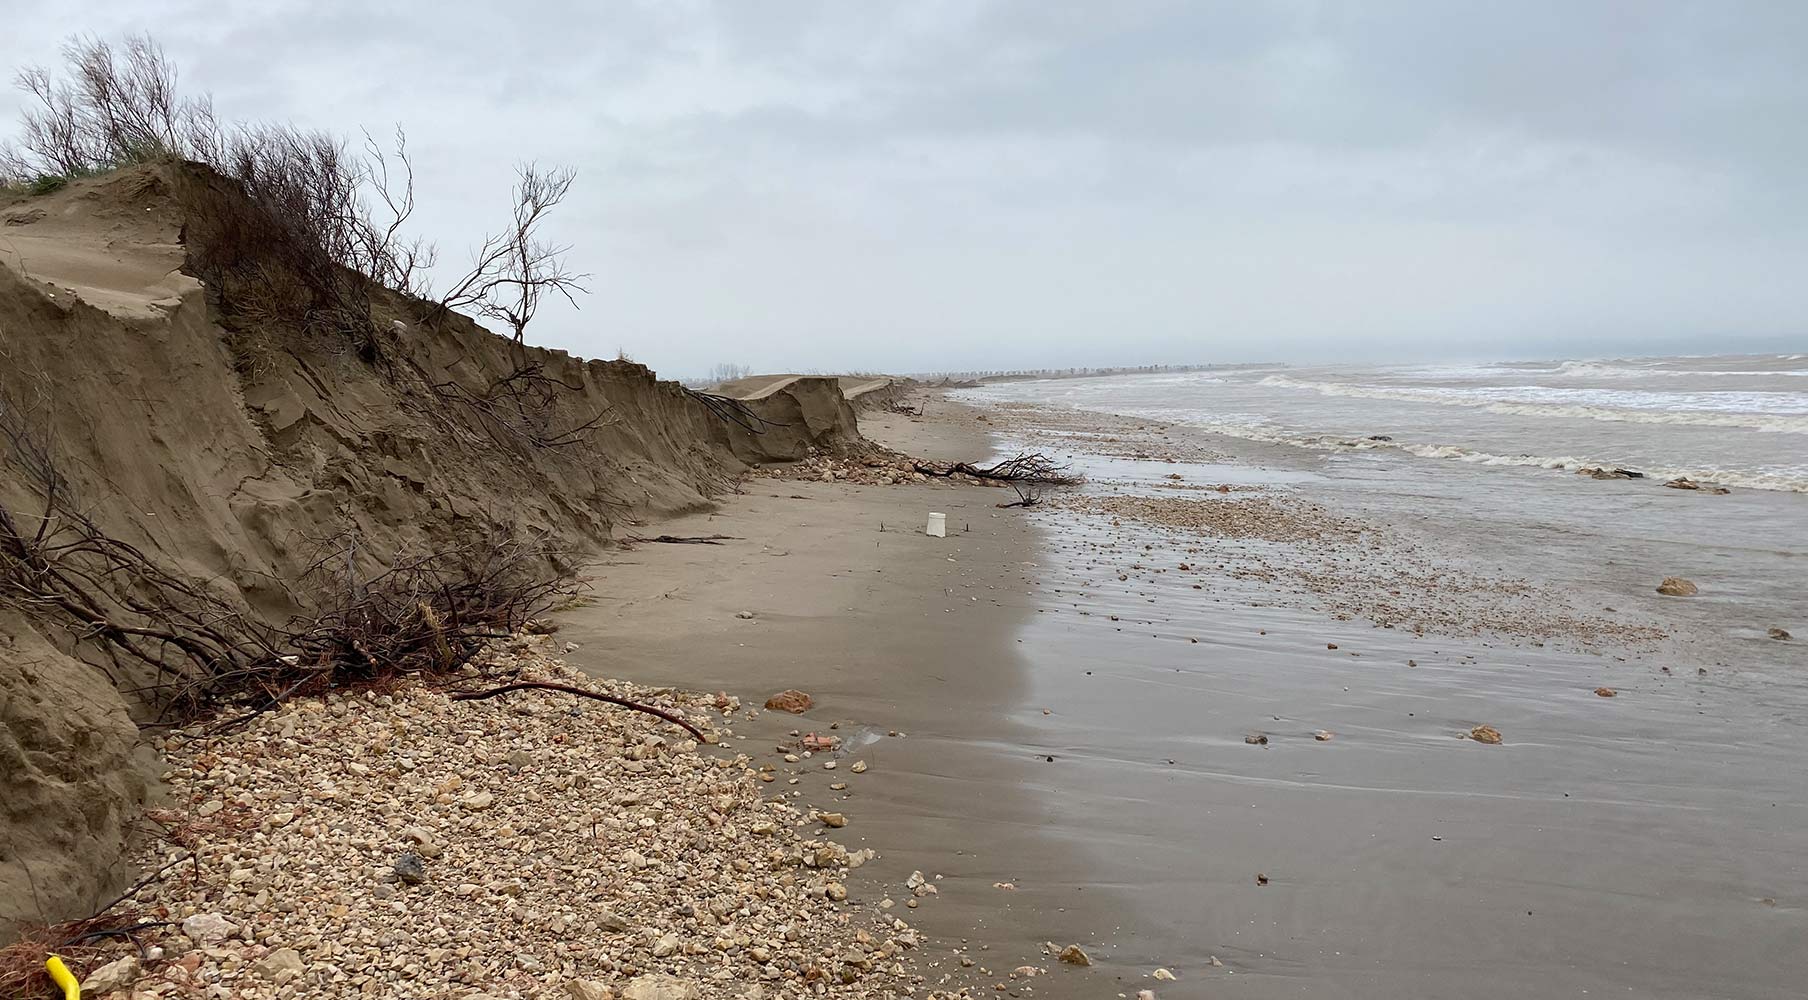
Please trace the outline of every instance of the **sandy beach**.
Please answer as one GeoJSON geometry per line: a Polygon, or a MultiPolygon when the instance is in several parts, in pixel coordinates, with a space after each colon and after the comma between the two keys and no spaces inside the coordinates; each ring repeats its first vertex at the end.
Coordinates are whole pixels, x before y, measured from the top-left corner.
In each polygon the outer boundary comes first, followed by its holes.
{"type": "Polygon", "coordinates": [[[787,687],[811,691],[817,706],[801,717],[771,711],[742,729],[747,751],[775,767],[774,791],[848,813],[842,841],[880,853],[852,889],[905,906],[909,873],[923,871],[938,891],[916,899],[936,982],[1070,996],[1155,989],[1160,996],[1558,995],[1609,990],[1671,996],[1789,996],[1789,947],[1803,929],[1803,787],[1787,720],[1803,709],[1798,693],[1770,689],[1699,654],[1651,594],[1606,610],[1548,581],[1515,577],[1397,524],[1326,508],[1319,474],[1259,452],[1236,461],[1220,442],[1140,421],[985,413],[930,397],[926,417],[862,416],[869,438],[934,459],[969,458],[1090,419],[1092,484],[1032,511],[995,509],[1003,491],[966,486],[874,486],[753,478],[717,511],[659,525],[660,533],[732,535],[717,546],[643,544],[597,565],[597,602],[564,618],[578,667],[647,683],[685,682],[759,697],[787,687]],[[842,736],[836,770],[782,757],[796,730],[842,736]],[[1049,961],[1043,944],[1078,942],[1096,964],[1084,970],[1049,961]],[[948,512],[950,538],[923,536],[925,511],[948,512]],[[1006,978],[1025,962],[1052,970],[1029,983],[1006,978]],[[1505,735],[1499,746],[1470,738],[1484,724],[1505,735]],[[1171,499],[1233,505],[1201,511],[1171,499]]]}
{"type": "MultiPolygon", "coordinates": [[[[715,512],[660,522],[659,534],[733,536],[717,545],[640,544],[594,565],[595,603],[560,615],[561,635],[581,644],[567,662],[598,674],[737,692],[752,706],[784,688],[810,692],[816,706],[802,717],[771,711],[741,726],[736,748],[776,767],[773,793],[848,814],[850,824],[835,835],[851,849],[870,846],[879,853],[850,888],[870,901],[889,899],[942,948],[926,950],[930,985],[992,984],[1022,965],[1056,966],[1043,945],[1095,939],[1110,923],[1091,902],[1076,853],[1050,848],[1042,831],[1061,822],[1058,783],[1020,712],[1028,679],[1016,635],[1030,615],[1040,538],[1019,512],[997,510],[1009,491],[966,485],[865,486],[754,476],[715,512]],[[787,764],[781,746],[795,751],[796,731],[840,737],[842,751],[787,764]],[[921,523],[930,508],[948,514],[949,538],[926,537],[921,523]],[[905,884],[913,871],[922,871],[936,891],[918,896],[905,884]]],[[[992,446],[982,423],[916,423],[891,415],[866,415],[861,429],[874,440],[927,459],[952,461],[983,456],[992,446]]],[[[1057,982],[1037,977],[1037,995],[1061,995],[1057,982]]]]}
{"type": "Polygon", "coordinates": [[[1303,5],[590,5],[535,20],[304,8],[137,17],[71,0],[0,34],[15,90],[0,128],[0,1000],[977,1000],[1797,998],[1808,918],[1808,394],[1797,159],[1776,126],[1807,111],[1805,18],[1707,5],[1353,10],[1303,5]]]}

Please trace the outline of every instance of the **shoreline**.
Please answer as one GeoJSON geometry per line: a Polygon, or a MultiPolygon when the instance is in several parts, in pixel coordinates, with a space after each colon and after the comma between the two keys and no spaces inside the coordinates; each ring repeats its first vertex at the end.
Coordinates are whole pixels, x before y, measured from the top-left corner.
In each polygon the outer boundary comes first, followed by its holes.
{"type": "MultiPolygon", "coordinates": [[[[1053,874],[1077,867],[1076,853],[1051,849],[1040,833],[1056,819],[1036,784],[1046,778],[1020,715],[1029,672],[1015,639],[1032,612],[1024,598],[1042,544],[1039,531],[1017,511],[995,509],[1009,491],[964,484],[861,485],[754,476],[716,510],[659,522],[662,533],[730,536],[718,546],[642,544],[600,562],[594,603],[561,615],[561,636],[580,644],[567,660],[585,671],[641,681],[739,692],[750,706],[785,688],[810,692],[816,705],[801,716],[767,710],[739,724],[735,748],[776,769],[768,791],[845,813],[849,824],[832,835],[849,847],[878,851],[849,888],[903,915],[927,935],[928,988],[1016,986],[1024,966],[1054,971],[1045,943],[1083,941],[1096,933],[1096,912],[1081,908],[1053,874]],[[797,759],[794,731],[840,737],[835,770],[823,770],[821,756],[797,759]],[[929,509],[948,514],[949,538],[930,538],[921,527],[929,509]],[[861,777],[848,776],[855,760],[870,769],[861,777]],[[919,870],[930,889],[907,885],[919,870]]],[[[893,413],[862,413],[862,432],[873,441],[930,460],[979,460],[992,452],[992,434],[982,421],[912,421],[893,413]]],[[[1096,986],[1077,976],[1035,976],[1035,996],[1078,996],[1096,986]]]]}
{"type": "MultiPolygon", "coordinates": [[[[1651,996],[1790,996],[1787,943],[1808,929],[1798,858],[1808,848],[1799,741],[1805,694],[1782,682],[1804,650],[1712,619],[1726,601],[1678,605],[1650,591],[1657,578],[1613,559],[1549,566],[1544,532],[1432,531],[1445,498],[1430,484],[1275,450],[1250,449],[1159,421],[1060,411],[1052,434],[1031,441],[1076,457],[1093,481],[1030,513],[1050,542],[1022,649],[1034,664],[1029,699],[1053,713],[1030,718],[1038,739],[1060,758],[1067,800],[1060,836],[1083,847],[1083,877],[1113,884],[1132,903],[1090,948],[1105,967],[1127,978],[1171,967],[1179,982],[1140,981],[1165,996],[1347,996],[1454,995],[1505,997],[1631,989],[1651,996]],[[1501,746],[1471,738],[1481,725],[1505,733],[1501,746]]],[[[1013,440],[1050,414],[1030,408],[987,420],[1013,440]]],[[[1637,497],[1560,479],[1604,507],[1637,497]]],[[[1737,510],[1702,497],[1699,518],[1737,510]]],[[[1655,543],[1637,555],[1648,566],[1665,555],[1655,543]]]]}
{"type": "MultiPolygon", "coordinates": [[[[802,719],[768,713],[746,730],[751,750],[772,753],[792,729],[858,734],[878,782],[853,787],[845,843],[879,848],[868,890],[904,907],[906,873],[921,869],[938,889],[910,912],[949,979],[928,983],[1059,997],[1154,990],[1158,997],[1298,995],[1545,995],[1568,987],[1635,988],[1680,999],[1736,984],[1741,995],[1784,996],[1771,955],[1804,924],[1790,887],[1792,826],[1808,820],[1791,785],[1789,729],[1765,729],[1729,746],[1721,734],[1752,719],[1751,687],[1704,648],[1647,632],[1662,599],[1621,602],[1542,574],[1499,576],[1484,557],[1388,528],[1387,512],[1357,506],[1316,461],[1138,421],[1068,413],[1049,441],[1083,441],[1096,482],[1029,511],[992,511],[999,491],[964,487],[875,487],[752,478],[747,494],[679,524],[745,538],[716,549],[632,553],[642,609],[659,601],[702,603],[703,635],[671,626],[663,640],[621,636],[635,612],[615,607],[616,635],[579,652],[642,662],[648,676],[699,676],[741,692],[820,685],[818,707],[802,719]],[[1332,562],[1346,533],[1390,573],[1421,562],[1440,575],[1438,588],[1377,602],[1401,581],[1364,572],[1288,577],[1316,557],[1332,562]],[[1200,523],[1134,499],[1149,494],[1186,500],[1229,498],[1248,514],[1200,523]],[[953,525],[979,521],[952,564],[915,521],[946,505],[953,525]],[[1743,859],[1707,879],[1666,869],[1675,844],[1743,859]],[[1044,942],[1081,944],[1095,967],[1075,970],[1048,959],[1044,942]],[[807,606],[760,608],[773,571],[807,606]],[[1506,733],[1501,747],[1468,738],[1484,723],[1506,733]],[[1712,776],[1728,766],[1755,777],[1723,789],[1712,776]],[[1429,610],[1421,628],[1394,627],[1376,609],[1401,618],[1429,610]],[[1012,980],[1020,962],[1053,974],[1012,980]],[[765,536],[738,526],[776,519],[765,536]],[[673,581],[702,590],[655,594],[673,581]],[[1684,917],[1711,912],[1720,930],[1684,917]]],[[[932,458],[972,458],[1021,436],[1017,418],[931,396],[927,418],[862,414],[869,438],[932,458]]],[[[813,802],[835,781],[807,760],[775,767],[813,802]]]]}

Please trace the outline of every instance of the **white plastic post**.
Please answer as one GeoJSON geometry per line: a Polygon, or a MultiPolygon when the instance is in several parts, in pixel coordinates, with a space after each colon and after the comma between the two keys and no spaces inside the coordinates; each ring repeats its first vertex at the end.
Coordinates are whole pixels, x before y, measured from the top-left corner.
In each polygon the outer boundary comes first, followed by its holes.
{"type": "Polygon", "coordinates": [[[939,512],[929,512],[926,529],[926,535],[937,537],[946,537],[946,514],[939,512]]]}

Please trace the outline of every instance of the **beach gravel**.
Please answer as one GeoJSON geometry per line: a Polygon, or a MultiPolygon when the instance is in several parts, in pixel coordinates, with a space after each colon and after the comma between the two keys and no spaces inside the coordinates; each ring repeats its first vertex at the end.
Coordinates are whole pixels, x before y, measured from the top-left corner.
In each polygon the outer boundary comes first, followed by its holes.
{"type": "MultiPolygon", "coordinates": [[[[685,732],[646,715],[554,693],[526,692],[489,700],[457,701],[425,683],[294,701],[221,736],[196,726],[163,739],[171,807],[150,813],[163,833],[140,854],[148,870],[182,858],[130,904],[176,927],[140,939],[169,957],[146,965],[132,997],[396,997],[686,1000],[754,996],[931,996],[910,962],[921,941],[910,925],[850,898],[850,870],[873,855],[801,835],[813,817],[783,801],[766,801],[749,758],[701,752],[685,732]],[[198,811],[207,801],[223,803],[211,816],[198,811]]],[[[549,639],[523,636],[502,643],[455,681],[463,688],[485,688],[490,672],[582,686],[664,708],[709,729],[719,697],[590,680],[551,657],[549,639]]]]}

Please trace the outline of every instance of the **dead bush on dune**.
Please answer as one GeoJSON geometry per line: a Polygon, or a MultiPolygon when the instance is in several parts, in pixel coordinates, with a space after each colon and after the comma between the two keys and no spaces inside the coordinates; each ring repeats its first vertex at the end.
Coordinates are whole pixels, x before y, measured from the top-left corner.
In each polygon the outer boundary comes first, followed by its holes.
{"type": "Polygon", "coordinates": [[[369,360],[379,352],[370,310],[373,291],[384,287],[410,296],[425,292],[436,249],[424,240],[405,238],[401,231],[415,210],[413,169],[405,133],[398,128],[389,152],[367,137],[363,152],[355,153],[330,133],[259,124],[218,132],[201,155],[219,173],[185,189],[191,267],[219,296],[220,303],[240,325],[283,330],[297,327],[348,337],[369,360]]]}
{"type": "Polygon", "coordinates": [[[148,35],[128,36],[120,50],[98,39],[73,38],[64,47],[64,75],[60,77],[43,67],[30,67],[17,74],[16,85],[34,101],[21,114],[22,153],[17,154],[16,169],[66,177],[80,177],[132,163],[189,155],[198,139],[215,129],[214,115],[209,98],[185,99],[177,95],[177,71],[148,35]]]}
{"type": "Polygon", "coordinates": [[[180,98],[175,68],[149,36],[133,36],[119,49],[96,39],[74,39],[65,47],[63,71],[29,68],[17,82],[35,101],[24,113],[20,148],[0,151],[0,180],[84,176],[135,163],[186,159],[210,168],[178,177],[190,269],[209,288],[232,336],[242,370],[256,373],[260,357],[296,348],[298,335],[324,336],[332,347],[352,346],[367,363],[386,359],[385,334],[373,320],[372,303],[380,288],[402,294],[429,322],[459,309],[506,325],[518,350],[517,368],[480,389],[427,379],[440,399],[468,409],[493,439],[543,448],[581,443],[608,420],[606,411],[560,415],[559,401],[577,389],[550,377],[525,355],[525,331],[549,295],[573,305],[586,277],[567,264],[570,247],[544,238],[546,220],[568,195],[576,175],[568,169],[523,165],[512,193],[512,220],[478,247],[468,268],[435,303],[428,276],[438,257],[433,243],[404,235],[416,209],[413,161],[401,128],[387,146],[368,136],[356,149],[332,133],[271,124],[224,124],[216,118],[209,98],[180,98]]]}
{"type": "Polygon", "coordinates": [[[20,73],[17,85],[34,100],[22,114],[20,145],[0,160],[0,172],[18,177],[79,178],[138,163],[185,160],[210,166],[220,178],[183,192],[189,213],[186,236],[194,269],[217,293],[222,306],[246,322],[325,329],[351,336],[367,353],[373,350],[369,302],[372,286],[418,296],[426,292],[424,277],[436,257],[431,243],[402,235],[415,209],[413,168],[400,129],[388,151],[368,136],[359,151],[329,133],[278,125],[220,123],[208,97],[186,98],[178,94],[176,70],[149,35],[130,36],[120,49],[98,39],[74,39],[65,46],[62,73],[38,66],[20,73]]]}
{"type": "Polygon", "coordinates": [[[575,178],[575,171],[563,168],[547,170],[531,163],[519,166],[517,183],[513,191],[513,217],[511,227],[487,237],[474,253],[470,269],[454,283],[438,303],[440,311],[466,311],[507,324],[517,345],[524,343],[524,332],[546,295],[559,295],[575,308],[574,292],[585,292],[582,282],[589,276],[571,271],[565,262],[571,246],[547,242],[541,235],[548,214],[565,199],[575,178]]]}

